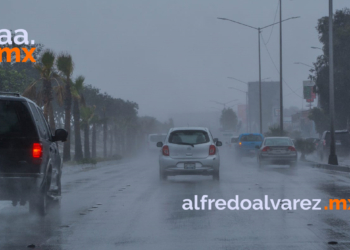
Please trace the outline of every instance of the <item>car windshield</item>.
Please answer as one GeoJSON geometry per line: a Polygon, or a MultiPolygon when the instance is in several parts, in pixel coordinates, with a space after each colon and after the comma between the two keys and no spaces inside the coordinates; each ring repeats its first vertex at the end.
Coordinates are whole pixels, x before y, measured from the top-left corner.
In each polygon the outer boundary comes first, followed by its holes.
{"type": "Polygon", "coordinates": [[[243,135],[240,140],[240,141],[244,142],[249,141],[262,141],[262,137],[260,135],[256,135],[250,134],[252,135],[243,135]]]}
{"type": "Polygon", "coordinates": [[[269,139],[265,139],[265,141],[264,145],[269,146],[293,146],[293,144],[291,140],[292,139],[286,138],[267,138],[269,139]]]}
{"type": "Polygon", "coordinates": [[[151,135],[150,137],[150,141],[153,142],[163,142],[165,141],[166,135],[151,135]]]}
{"type": "Polygon", "coordinates": [[[190,145],[201,144],[206,143],[210,141],[209,136],[207,132],[202,130],[179,130],[171,133],[169,137],[169,143],[178,144],[190,145]]]}
{"type": "Polygon", "coordinates": [[[28,110],[22,102],[16,101],[10,101],[0,100],[0,137],[26,137],[35,135],[35,129],[28,110]]]}

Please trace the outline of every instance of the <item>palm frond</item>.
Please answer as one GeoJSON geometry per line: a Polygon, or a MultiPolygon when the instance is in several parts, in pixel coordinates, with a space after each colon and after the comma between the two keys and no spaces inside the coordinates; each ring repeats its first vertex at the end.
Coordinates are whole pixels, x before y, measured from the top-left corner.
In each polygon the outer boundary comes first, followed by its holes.
{"type": "Polygon", "coordinates": [[[57,58],[56,63],[58,69],[64,76],[69,77],[70,77],[74,69],[74,64],[71,55],[66,52],[63,52],[59,54],[57,58]]]}
{"type": "Polygon", "coordinates": [[[22,96],[23,96],[30,99],[34,101],[36,101],[37,97],[37,91],[36,84],[37,86],[37,81],[34,82],[26,88],[22,94],[22,96]]]}
{"type": "Polygon", "coordinates": [[[46,49],[43,53],[40,60],[43,65],[47,70],[51,71],[52,68],[54,64],[55,58],[55,54],[52,50],[48,49],[46,49]]]}
{"type": "Polygon", "coordinates": [[[55,86],[54,89],[56,96],[57,101],[60,106],[62,106],[64,102],[65,90],[64,86],[62,85],[57,85],[59,86],[55,86]]]}
{"type": "Polygon", "coordinates": [[[75,83],[74,84],[77,91],[80,92],[83,90],[85,78],[85,77],[81,75],[79,76],[75,79],[75,83]]]}

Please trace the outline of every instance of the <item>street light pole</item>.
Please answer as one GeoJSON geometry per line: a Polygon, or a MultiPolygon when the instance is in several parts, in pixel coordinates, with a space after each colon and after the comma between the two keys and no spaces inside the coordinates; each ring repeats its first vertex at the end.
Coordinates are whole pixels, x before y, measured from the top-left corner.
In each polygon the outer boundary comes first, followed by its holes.
{"type": "Polygon", "coordinates": [[[282,62],[282,0],[280,0],[280,136],[283,136],[283,87],[283,80],[282,69],[283,71],[282,62]]]}
{"type": "Polygon", "coordinates": [[[259,108],[260,120],[260,134],[262,134],[262,99],[261,82],[261,51],[260,40],[261,30],[262,29],[258,28],[258,35],[259,53],[259,108]]]}
{"type": "MultiPolygon", "coordinates": [[[[258,35],[259,63],[259,100],[260,106],[259,104],[260,116],[260,122],[259,120],[260,126],[260,133],[262,133],[262,110],[261,91],[261,64],[260,45],[260,38],[261,30],[272,26],[279,23],[281,24],[283,22],[288,20],[293,19],[299,18],[299,15],[298,17],[294,17],[288,18],[284,20],[279,20],[281,21],[262,27],[255,27],[238,22],[230,19],[224,18],[219,18],[217,19],[229,21],[254,29],[258,31],[258,35]]],[[[283,111],[281,108],[282,118],[282,130],[283,128],[283,111]]],[[[281,105],[283,109],[282,101],[281,104],[281,105]]],[[[280,44],[281,42],[283,40],[280,40],[280,44]]],[[[281,82],[281,86],[283,86],[282,85],[282,81],[281,82]]],[[[281,92],[282,90],[282,88],[283,87],[281,87],[281,92]]],[[[280,30],[281,28],[282,26],[280,26],[280,30]]],[[[282,50],[282,46],[280,49],[282,50]]],[[[281,94],[280,94],[281,96],[283,95],[281,94]]],[[[281,19],[281,14],[280,17],[281,19]]]]}
{"type": "Polygon", "coordinates": [[[335,144],[334,118],[334,74],[333,53],[333,0],[329,0],[329,87],[330,117],[330,153],[328,161],[328,164],[337,165],[338,165],[338,161],[336,153],[335,144]]]}

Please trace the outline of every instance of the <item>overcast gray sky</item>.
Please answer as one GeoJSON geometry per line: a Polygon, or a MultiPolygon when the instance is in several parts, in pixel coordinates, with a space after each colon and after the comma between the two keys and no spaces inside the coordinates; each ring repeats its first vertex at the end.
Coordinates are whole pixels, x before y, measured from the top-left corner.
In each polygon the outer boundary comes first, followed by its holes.
{"type": "MultiPolygon", "coordinates": [[[[258,52],[257,31],[230,22],[218,20],[217,17],[224,17],[254,26],[264,26],[279,20],[274,18],[279,0],[106,0],[101,1],[73,0],[46,1],[42,0],[24,1],[12,0],[3,2],[0,11],[2,29],[27,29],[29,38],[41,43],[57,52],[64,51],[70,52],[76,65],[73,76],[84,75],[87,83],[96,86],[113,96],[137,102],[140,108],[138,114],[155,116],[161,120],[167,119],[171,113],[204,111],[212,109],[214,105],[210,100],[226,102],[238,98],[241,103],[245,103],[245,94],[226,88],[230,86],[246,90],[244,84],[227,79],[228,75],[246,81],[258,81],[258,52]]],[[[302,18],[283,22],[283,45],[284,79],[297,95],[284,84],[285,106],[301,106],[302,82],[308,78],[308,66],[293,64],[299,62],[311,65],[322,51],[309,48],[313,46],[321,47],[316,29],[317,21],[320,17],[328,15],[328,0],[283,0],[283,19],[294,16],[302,18]]],[[[274,62],[279,68],[279,28],[277,24],[272,31],[269,27],[262,34],[274,62]]],[[[279,76],[262,42],[262,78],[269,77],[273,80],[278,80],[279,76]]],[[[350,0],[334,0],[334,10],[350,7],[350,0]]]]}

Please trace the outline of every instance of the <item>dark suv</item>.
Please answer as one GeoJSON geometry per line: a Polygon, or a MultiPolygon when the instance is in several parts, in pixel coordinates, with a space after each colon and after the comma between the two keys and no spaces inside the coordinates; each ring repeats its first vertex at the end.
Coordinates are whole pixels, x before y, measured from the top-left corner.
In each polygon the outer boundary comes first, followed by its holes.
{"type": "Polygon", "coordinates": [[[0,92],[0,200],[12,200],[14,206],[18,204],[25,205],[28,200],[30,211],[45,215],[48,204],[58,202],[61,192],[61,184],[60,180],[61,176],[62,161],[58,149],[57,141],[66,141],[68,134],[64,129],[57,129],[54,136],[51,134],[49,126],[44,117],[41,109],[34,102],[15,93],[6,93],[0,92]]]}
{"type": "MultiPolygon", "coordinates": [[[[335,136],[336,154],[341,157],[345,157],[350,155],[350,136],[349,131],[345,130],[335,130],[335,136]]],[[[318,155],[322,161],[325,158],[329,159],[328,158],[330,151],[330,132],[328,131],[324,131],[321,139],[318,145],[317,150],[318,155]]]]}

